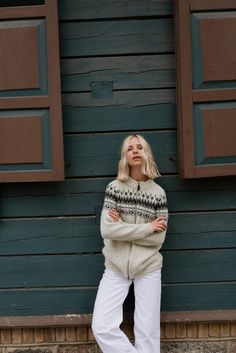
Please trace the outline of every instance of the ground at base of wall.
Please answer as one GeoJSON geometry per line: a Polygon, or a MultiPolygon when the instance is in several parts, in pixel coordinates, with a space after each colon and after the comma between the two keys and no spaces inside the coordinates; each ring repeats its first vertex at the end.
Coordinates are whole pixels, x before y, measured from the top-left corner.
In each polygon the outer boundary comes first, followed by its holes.
{"type": "MultiPolygon", "coordinates": [[[[236,353],[236,340],[232,340],[214,341],[162,341],[161,346],[161,353],[236,353]]],[[[14,345],[4,346],[0,347],[0,353],[101,353],[96,343],[72,343],[74,344],[52,345],[27,345],[29,346],[21,345],[14,345]]]]}

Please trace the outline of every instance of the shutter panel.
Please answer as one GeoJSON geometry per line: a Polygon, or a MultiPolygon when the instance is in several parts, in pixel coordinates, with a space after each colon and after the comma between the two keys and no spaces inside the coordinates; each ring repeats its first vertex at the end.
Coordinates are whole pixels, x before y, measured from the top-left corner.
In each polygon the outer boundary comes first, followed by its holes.
{"type": "Polygon", "coordinates": [[[41,181],[60,180],[64,179],[64,166],[60,80],[58,33],[57,0],[47,0],[43,5],[8,7],[0,7],[0,44],[1,48],[0,57],[0,176],[1,182],[24,181],[41,181]]]}
{"type": "Polygon", "coordinates": [[[177,84],[178,124],[179,155],[181,172],[182,177],[187,178],[232,175],[236,175],[236,54],[236,0],[177,0],[175,11],[176,52],[177,84]]]}

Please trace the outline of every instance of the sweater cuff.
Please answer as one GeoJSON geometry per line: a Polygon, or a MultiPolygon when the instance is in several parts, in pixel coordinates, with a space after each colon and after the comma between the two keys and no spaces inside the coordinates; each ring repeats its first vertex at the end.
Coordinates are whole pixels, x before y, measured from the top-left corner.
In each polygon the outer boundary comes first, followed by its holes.
{"type": "Polygon", "coordinates": [[[148,223],[150,231],[150,235],[154,233],[154,231],[152,227],[150,222],[148,223]]]}

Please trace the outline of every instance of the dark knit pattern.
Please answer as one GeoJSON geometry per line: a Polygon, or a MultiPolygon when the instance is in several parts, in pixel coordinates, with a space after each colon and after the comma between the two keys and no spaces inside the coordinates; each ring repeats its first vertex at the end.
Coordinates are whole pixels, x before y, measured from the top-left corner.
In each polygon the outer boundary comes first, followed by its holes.
{"type": "Polygon", "coordinates": [[[124,190],[116,188],[114,185],[108,185],[105,193],[104,208],[106,209],[110,209],[114,208],[121,214],[133,216],[136,214],[137,216],[142,217],[147,221],[154,219],[160,216],[166,216],[167,218],[168,213],[167,206],[167,202],[165,194],[159,195],[148,192],[138,191],[131,189],[124,190]]]}

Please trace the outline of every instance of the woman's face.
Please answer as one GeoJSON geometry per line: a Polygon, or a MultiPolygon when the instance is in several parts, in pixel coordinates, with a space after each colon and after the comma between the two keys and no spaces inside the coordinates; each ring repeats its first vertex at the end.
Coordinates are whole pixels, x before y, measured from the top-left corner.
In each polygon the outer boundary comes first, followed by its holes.
{"type": "Polygon", "coordinates": [[[129,141],[128,148],[126,153],[126,157],[129,165],[131,168],[136,166],[140,166],[141,168],[142,160],[142,155],[143,149],[141,144],[138,138],[136,137],[131,137],[129,141]]]}

